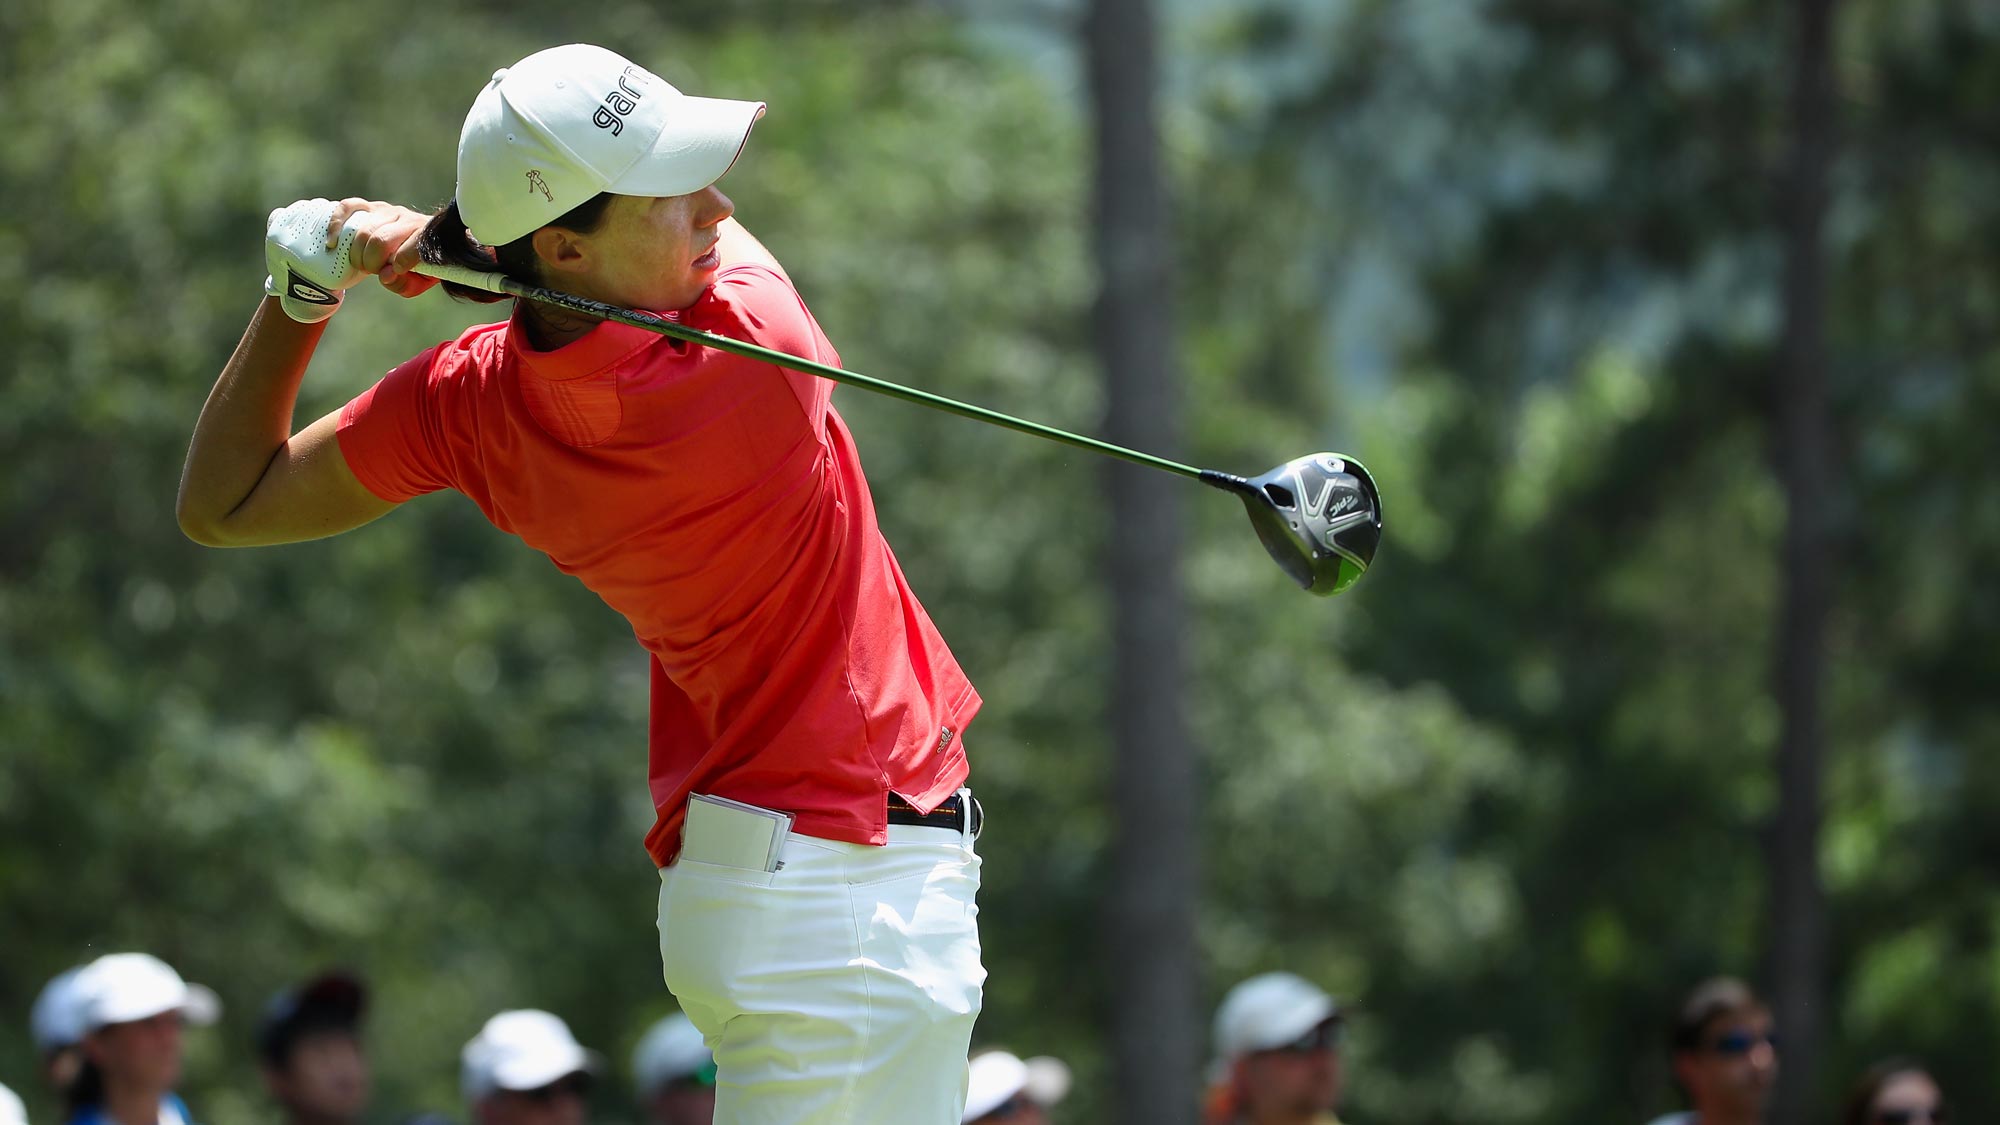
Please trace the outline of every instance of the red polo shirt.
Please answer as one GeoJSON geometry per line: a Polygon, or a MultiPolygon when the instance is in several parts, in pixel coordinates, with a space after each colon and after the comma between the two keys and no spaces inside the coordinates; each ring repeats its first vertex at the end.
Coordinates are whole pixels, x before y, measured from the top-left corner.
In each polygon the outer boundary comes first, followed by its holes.
{"type": "MultiPolygon", "coordinates": [[[[886,795],[893,790],[926,811],[962,785],[967,769],[960,734],[982,702],[907,584],[881,532],[850,433],[830,403],[831,381],[607,322],[554,352],[535,351],[511,323],[476,326],[399,366],[342,410],[338,433],[342,452],[359,481],[384,500],[398,502],[447,487],[467,494],[494,524],[544,553],[626,617],[652,658],[649,781],[657,818],[645,844],[658,865],[673,861],[690,792],[713,794],[795,814],[796,832],[875,845],[886,841],[886,795]]],[[[680,319],[693,326],[838,366],[838,356],[785,276],[763,263],[734,263],[680,319]]]]}

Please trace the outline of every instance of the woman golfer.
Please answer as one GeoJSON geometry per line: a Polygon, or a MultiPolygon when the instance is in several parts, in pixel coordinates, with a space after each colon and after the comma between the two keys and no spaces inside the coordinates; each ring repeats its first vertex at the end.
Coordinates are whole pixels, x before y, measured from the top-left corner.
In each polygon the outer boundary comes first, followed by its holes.
{"type": "Polygon", "coordinates": [[[456,199],[433,218],[380,202],[306,200],[271,215],[267,295],[205,404],[192,438],[177,509],[187,535],[213,546],[277,544],[346,532],[422,494],[449,488],[467,494],[496,526],[546,554],[627,618],[651,660],[650,790],[658,816],[645,844],[661,871],[659,925],[666,982],[715,1051],[719,1123],[957,1122],[964,1097],[966,1051],[983,984],[975,919],[979,863],[962,734],[981,702],[913,593],[881,533],[852,439],[821,378],[520,302],[506,322],[478,326],[405,362],[341,409],[292,433],[295,394],[343,289],[371,273],[405,296],[430,284],[410,271],[420,260],[468,265],[837,365],[839,359],[781,267],[740,224],[716,183],[740,152],[763,104],[693,98],[604,48],[574,45],[541,51],[496,74],[474,101],[459,140],[456,199]]]}

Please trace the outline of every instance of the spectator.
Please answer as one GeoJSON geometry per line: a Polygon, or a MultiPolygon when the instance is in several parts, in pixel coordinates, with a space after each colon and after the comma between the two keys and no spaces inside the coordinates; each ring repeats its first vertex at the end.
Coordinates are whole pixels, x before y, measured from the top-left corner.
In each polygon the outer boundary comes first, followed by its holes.
{"type": "Polygon", "coordinates": [[[1310,982],[1290,973],[1274,972],[1250,978],[1231,989],[1215,1013],[1216,1081],[1211,1091],[1206,1118],[1212,1125],[1338,1125],[1334,1112],[1341,1091],[1342,1071],[1338,1048],[1343,1028],[1343,1015],[1335,999],[1310,982]]]}
{"type": "Polygon", "coordinates": [[[75,966],[51,979],[38,995],[31,1012],[31,1034],[39,1054],[43,1079],[50,1089],[58,1095],[66,1098],[70,1086],[80,1074],[84,1062],[80,1045],[83,1035],[81,999],[75,986],[76,979],[84,966],[75,966]]]}
{"type": "Polygon", "coordinates": [[[1847,1100],[1842,1119],[1843,1125],[1944,1125],[1949,1116],[1939,1085],[1922,1064],[1906,1059],[1892,1059],[1873,1066],[1865,1073],[1847,1100]]]}
{"type": "Polygon", "coordinates": [[[563,1020],[545,1011],[513,1009],[493,1016],[462,1051],[462,1089],[470,1108],[473,1125],[582,1125],[587,1116],[587,1101],[593,1075],[600,1067],[595,1055],[580,1046],[563,1020]]]}
{"type": "Polygon", "coordinates": [[[183,1025],[213,1023],[220,1008],[212,991],[187,984],[172,967],[145,953],[120,953],[103,956],[83,968],[74,981],[80,1004],[84,1065],[67,1092],[70,1125],[186,1125],[191,1119],[186,1106],[173,1092],[181,1076],[183,1025]]]}
{"type": "Polygon", "coordinates": [[[1689,1111],[1658,1118],[1651,1125],[1757,1125],[1762,1122],[1778,1067],[1777,1043],[1769,1010],[1744,981],[1720,976],[1698,984],[1685,1001],[1671,1032],[1673,1074],[1692,1107],[1689,1111]]]}
{"type": "Polygon", "coordinates": [[[351,1125],[360,1118],[370,1093],[370,1071],[360,1037],[361,1020],[366,1008],[366,989],[356,977],[342,972],[328,972],[280,993],[269,1002],[257,1032],[256,1045],[266,1088],[281,1107],[288,1125],[351,1125]]]}
{"type": "Polygon", "coordinates": [[[715,1105],[716,1065],[700,1031],[682,1014],[677,1013],[657,1021],[634,1050],[632,1063],[641,1118],[653,1125],[712,1125],[715,1105]]]}
{"type": "Polygon", "coordinates": [[[1023,1060],[1006,1051],[992,1050],[973,1055],[969,1065],[968,1094],[961,1122],[968,1125],[1050,1125],[1049,1110],[1067,1096],[1072,1076],[1068,1066],[1055,1058],[1043,1056],[1023,1060]]]}
{"type": "Polygon", "coordinates": [[[27,1125],[27,1121],[24,1103],[13,1091],[4,1085],[0,1085],[0,1125],[27,1125]]]}

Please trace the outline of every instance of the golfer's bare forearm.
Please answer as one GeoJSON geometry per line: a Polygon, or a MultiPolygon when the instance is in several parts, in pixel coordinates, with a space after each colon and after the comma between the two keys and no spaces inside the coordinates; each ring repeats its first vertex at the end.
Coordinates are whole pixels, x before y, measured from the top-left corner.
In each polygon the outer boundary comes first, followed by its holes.
{"type": "Polygon", "coordinates": [[[306,325],[285,316],[276,298],[265,297],[205,402],[192,437],[178,497],[177,514],[182,531],[195,541],[218,546],[229,540],[223,530],[229,518],[257,486],[275,456],[292,436],[292,421],[298,390],[325,323],[306,325]]]}

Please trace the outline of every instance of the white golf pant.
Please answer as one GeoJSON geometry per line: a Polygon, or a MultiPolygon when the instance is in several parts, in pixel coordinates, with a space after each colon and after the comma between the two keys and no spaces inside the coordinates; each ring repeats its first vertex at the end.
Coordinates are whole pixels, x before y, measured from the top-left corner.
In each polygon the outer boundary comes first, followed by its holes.
{"type": "Polygon", "coordinates": [[[682,861],[662,871],[659,923],[665,981],[716,1057],[717,1073],[716,1125],[958,1125],[966,1095],[968,1041],[981,1005],[984,978],[976,922],[980,862],[969,835],[946,828],[890,825],[888,845],[877,847],[792,835],[784,844],[780,870],[769,872],[682,861]]]}

